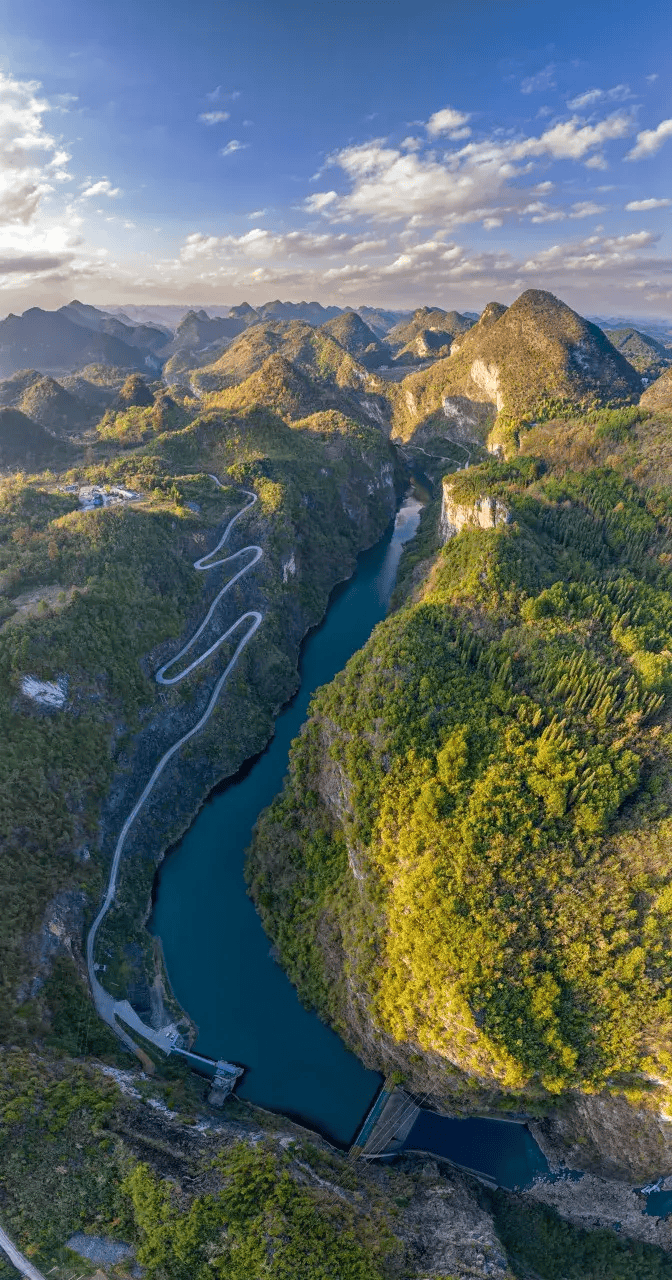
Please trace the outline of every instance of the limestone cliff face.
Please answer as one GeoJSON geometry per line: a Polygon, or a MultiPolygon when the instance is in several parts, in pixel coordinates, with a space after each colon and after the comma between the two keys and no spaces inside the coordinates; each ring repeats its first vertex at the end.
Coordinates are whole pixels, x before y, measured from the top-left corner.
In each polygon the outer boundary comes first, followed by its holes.
{"type": "Polygon", "coordinates": [[[480,495],[468,503],[459,502],[455,500],[453,495],[454,485],[446,478],[443,483],[443,491],[440,521],[440,534],[444,544],[467,526],[489,529],[511,522],[511,511],[501,500],[486,494],[480,495]]]}
{"type": "Polygon", "coordinates": [[[562,402],[580,411],[594,404],[636,401],[641,393],[642,377],[596,326],[583,319],[553,295],[539,290],[527,290],[508,309],[496,303],[487,307],[478,323],[451,343],[450,356],[404,379],[394,399],[392,431],[403,440],[416,439],[419,430],[437,436],[443,434],[439,411],[446,397],[463,397],[477,406],[480,420],[484,403],[490,407],[490,421],[496,414],[511,422],[535,419],[555,402],[562,402]]]}
{"type": "Polygon", "coordinates": [[[504,407],[504,399],[500,385],[500,370],[496,364],[489,364],[480,358],[473,361],[470,370],[471,381],[496,405],[498,412],[504,407]]]}

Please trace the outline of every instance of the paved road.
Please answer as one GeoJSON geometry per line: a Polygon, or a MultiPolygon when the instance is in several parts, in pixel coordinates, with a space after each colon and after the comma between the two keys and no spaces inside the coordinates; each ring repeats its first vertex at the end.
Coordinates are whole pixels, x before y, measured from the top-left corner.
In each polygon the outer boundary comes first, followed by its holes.
{"type": "MultiPolygon", "coordinates": [[[[170,1052],[172,1041],[164,1032],[155,1030],[142,1023],[127,1001],[118,1001],[107,992],[97,978],[94,966],[94,949],[97,932],[114,900],[121,857],[128,833],[168,762],[186,742],[199,733],[211,716],[223,687],[244,649],[262,622],[264,616],[256,611],[249,611],[240,616],[210,647],[176,675],[169,677],[164,673],[191,650],[210,621],[217,605],[238,579],[255,565],[263,554],[262,547],[252,545],[230,555],[212,560],[224,546],[235,524],[257,501],[256,493],[242,490],[249,501],[229,522],[220,541],[212,551],[195,562],[194,569],[201,571],[217,567],[252,552],[252,558],[235,574],[218,594],[200,626],[181,651],[160,668],[155,677],[159,684],[171,685],[179,682],[204,661],[226,640],[238,632],[243,624],[248,624],[228,664],[216,683],[206,709],[196,724],[170,747],[160,759],[139,798],[124,822],[114,852],[105,898],[88,935],[86,949],[88,973],[95,1005],[99,1014],[128,1048],[135,1052],[136,1047],[130,1035],[118,1024],[117,1017],[165,1052],[170,1052]]],[[[215,475],[209,476],[220,488],[224,487],[215,475]]]]}
{"type": "Polygon", "coordinates": [[[25,1277],[29,1280],[46,1280],[43,1275],[14,1245],[1,1227],[0,1229],[0,1247],[6,1254],[13,1266],[20,1272],[21,1276],[25,1277]]]}
{"type": "MultiPolygon", "coordinates": [[[[454,460],[445,455],[431,454],[421,446],[409,442],[403,447],[412,449],[421,452],[426,456],[434,459],[452,462],[454,460]]],[[[462,442],[456,441],[451,441],[455,446],[463,449],[467,454],[467,461],[464,469],[469,467],[471,459],[471,451],[462,442]]]]}

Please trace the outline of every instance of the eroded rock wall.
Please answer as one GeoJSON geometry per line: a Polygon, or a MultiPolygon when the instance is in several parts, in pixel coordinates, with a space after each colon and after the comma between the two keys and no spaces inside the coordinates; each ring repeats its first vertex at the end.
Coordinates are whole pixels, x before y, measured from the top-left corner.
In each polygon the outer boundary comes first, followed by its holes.
{"type": "Polygon", "coordinates": [[[443,490],[440,520],[440,533],[443,544],[464,528],[470,526],[485,529],[490,529],[511,522],[510,508],[495,496],[485,494],[479,495],[470,502],[458,502],[454,496],[454,485],[446,478],[443,483],[443,490]]]}

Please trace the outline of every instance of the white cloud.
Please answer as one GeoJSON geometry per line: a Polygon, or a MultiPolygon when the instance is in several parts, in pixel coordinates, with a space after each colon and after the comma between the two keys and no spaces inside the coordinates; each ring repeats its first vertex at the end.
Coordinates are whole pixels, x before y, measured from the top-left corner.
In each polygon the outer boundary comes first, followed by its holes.
{"type": "MultiPolygon", "coordinates": [[[[194,233],[185,240],[179,260],[155,264],[155,279],[167,295],[192,300],[195,296],[221,298],[223,288],[229,297],[248,296],[253,303],[282,290],[282,296],[298,298],[308,296],[355,304],[365,299],[381,305],[418,305],[440,292],[441,305],[482,305],[495,295],[509,301],[527,287],[550,289],[584,314],[612,297],[625,305],[629,291],[658,304],[672,292],[672,263],[654,252],[657,237],[647,231],[620,236],[605,235],[600,228],[589,236],[539,247],[531,257],[520,259],[502,244],[482,250],[450,240],[446,230],[420,234],[410,229],[374,240],[338,232],[274,232],[256,227],[241,236],[194,233]]],[[[569,217],[572,210],[551,210],[537,201],[537,215],[543,217],[545,211],[569,217]]]]}
{"type": "Polygon", "coordinates": [[[316,193],[306,198],[304,205],[307,212],[314,213],[323,211],[338,198],[337,193],[332,190],[326,192],[316,193]]]}
{"type": "MultiPolygon", "coordinates": [[[[646,231],[630,236],[606,236],[600,227],[591,236],[549,245],[549,238],[579,227],[572,219],[595,217],[604,207],[590,199],[557,205],[558,193],[566,188],[547,179],[555,160],[599,167],[610,142],[636,133],[631,117],[623,109],[588,121],[577,112],[568,119],[539,122],[533,135],[514,136],[502,127],[455,145],[469,115],[449,106],[435,113],[416,137],[391,147],[384,138],[342,149],[326,163],[339,171],[340,190],[315,191],[301,208],[314,219],[312,230],[273,230],[259,224],[272,210],[256,210],[247,215],[254,225],[242,234],[225,234],[227,223],[185,236],[180,254],[159,261],[154,246],[165,232],[109,219],[107,212],[119,190],[109,178],[77,174],[76,197],[67,198],[67,150],[43,125],[49,106],[37,84],[19,84],[7,76],[0,86],[11,90],[6,100],[0,92],[0,273],[4,307],[16,310],[18,303],[53,306],[75,295],[103,303],[111,294],[156,300],[219,301],[248,295],[253,302],[282,289],[286,297],[314,296],[343,302],[414,306],[437,296],[443,305],[481,305],[498,295],[509,301],[528,286],[552,289],[574,306],[585,296],[585,310],[603,305],[609,288],[614,294],[614,311],[623,307],[631,289],[639,300],[672,297],[670,261],[655,250],[655,236],[646,231]],[[522,216],[542,225],[533,239],[542,241],[527,261],[519,259],[496,229],[522,216]],[[110,237],[116,225],[119,261],[87,243],[87,215],[103,204],[110,237]],[[452,241],[455,226],[479,223],[491,237],[473,245],[452,241]],[[22,199],[7,203],[9,175],[22,199]],[[45,280],[41,294],[34,283],[45,280]]],[[[230,98],[219,88],[210,94],[214,117],[230,98]]],[[[235,138],[222,150],[228,155],[244,146],[235,138]]],[[[633,209],[654,207],[644,200],[631,202],[633,209]]]]}
{"type": "Polygon", "coordinates": [[[0,72],[0,223],[16,223],[28,225],[36,215],[44,197],[51,192],[53,180],[70,180],[63,167],[70,157],[44,128],[43,116],[49,109],[49,103],[38,95],[40,85],[32,81],[19,81],[0,72]]]}
{"type": "Polygon", "coordinates": [[[569,215],[572,219],[596,216],[606,211],[607,206],[600,205],[592,201],[574,202],[569,215]]]}
{"type": "Polygon", "coordinates": [[[669,207],[672,203],[672,200],[668,198],[649,198],[640,200],[633,200],[626,204],[625,211],[647,211],[659,208],[669,207]]]}
{"type": "Polygon", "coordinates": [[[384,239],[362,240],[354,244],[350,250],[351,254],[368,253],[375,253],[388,250],[388,241],[384,239]]]}
{"type": "Polygon", "coordinates": [[[563,210],[556,208],[549,207],[545,202],[537,200],[526,205],[521,211],[521,215],[530,215],[532,222],[537,224],[564,220],[567,215],[563,210]]]}
{"type": "Polygon", "coordinates": [[[470,118],[470,113],[463,112],[450,107],[446,107],[434,113],[429,119],[425,127],[428,134],[431,138],[437,137],[443,134],[448,134],[450,138],[468,136],[471,131],[465,127],[470,118]]]}
{"type": "Polygon", "coordinates": [[[610,89],[606,90],[595,88],[583,92],[567,102],[568,109],[576,111],[602,103],[610,101],[615,102],[625,101],[633,97],[630,87],[625,84],[620,84],[610,89]]]}
{"type": "MultiPolygon", "coordinates": [[[[590,125],[576,115],[553,124],[539,135],[508,140],[496,135],[489,139],[468,142],[460,149],[439,158],[434,151],[411,152],[387,145],[384,138],[345,148],[331,157],[329,163],[342,169],[350,183],[350,192],[340,197],[333,191],[315,193],[304,206],[309,212],[326,211],[333,220],[365,217],[374,221],[410,220],[410,225],[441,219],[447,227],[469,222],[500,219],[503,214],[516,215],[529,197],[514,182],[531,170],[533,160],[546,158],[587,162],[607,142],[624,137],[632,131],[632,120],[629,115],[617,111],[590,125]]],[[[559,215],[545,209],[540,216],[549,221],[559,215]]]]}
{"type": "Polygon", "coordinates": [[[218,246],[220,242],[219,238],[215,236],[206,237],[201,233],[193,233],[187,236],[181,251],[181,256],[184,261],[191,261],[199,257],[210,255],[218,246]]]}
{"type": "Polygon", "coordinates": [[[112,186],[111,182],[106,178],[94,182],[89,179],[82,185],[82,198],[90,198],[105,195],[109,198],[118,198],[123,194],[120,188],[112,186]]]}
{"type": "Polygon", "coordinates": [[[554,77],[555,69],[555,65],[551,63],[534,75],[523,80],[521,84],[521,92],[525,94],[529,94],[533,92],[540,91],[555,87],[555,81],[554,77]]]}
{"type": "MultiPolygon", "coordinates": [[[[207,258],[216,258],[220,260],[232,260],[238,257],[273,259],[293,258],[299,256],[310,258],[334,257],[356,248],[358,243],[367,244],[367,242],[357,242],[352,235],[327,233],[320,234],[298,231],[275,233],[263,228],[256,227],[241,235],[207,236],[199,232],[186,236],[179,258],[184,262],[207,258]]],[[[369,249],[374,242],[368,241],[369,249]]]]}
{"type": "Polygon", "coordinates": [[[585,124],[577,115],[564,122],[560,122],[552,126],[538,138],[529,138],[511,147],[512,156],[517,159],[528,156],[548,154],[556,159],[582,159],[588,152],[601,146],[607,141],[623,138],[631,132],[632,118],[618,111],[595,124],[585,124]]]}
{"type": "Polygon", "coordinates": [[[584,270],[592,273],[603,270],[612,271],[616,268],[629,268],[634,266],[638,272],[642,267],[641,250],[648,248],[657,240],[651,232],[642,232],[624,236],[606,237],[596,234],[577,242],[557,244],[540,251],[522,265],[526,271],[540,272],[549,269],[573,272],[584,270]]]}
{"type": "Polygon", "coordinates": [[[663,120],[654,130],[645,130],[637,134],[636,145],[626,156],[625,160],[634,161],[655,155],[668,137],[672,136],[672,119],[663,120]]]}
{"type": "Polygon", "coordinates": [[[243,143],[236,139],[231,139],[219,152],[220,156],[227,156],[247,147],[250,144],[243,143]]]}
{"type": "Polygon", "coordinates": [[[230,113],[226,111],[211,111],[199,114],[198,121],[209,126],[224,122],[230,118],[230,113]]]}

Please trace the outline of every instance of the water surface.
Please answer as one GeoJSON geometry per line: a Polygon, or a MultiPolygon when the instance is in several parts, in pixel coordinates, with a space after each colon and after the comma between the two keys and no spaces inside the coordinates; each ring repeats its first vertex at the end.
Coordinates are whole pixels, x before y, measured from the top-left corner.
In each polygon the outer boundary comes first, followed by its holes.
{"type": "Polygon", "coordinates": [[[272,958],[269,941],[244,887],[244,857],[257,817],[281,789],[288,766],[288,749],[306,718],[308,703],[317,687],[332,680],[386,614],[404,544],[414,536],[420,519],[421,501],[409,493],[383,540],[359,556],[355,575],[333,593],[325,621],[305,640],[300,661],[301,685],[298,694],[277,719],[274,740],[249,770],[206,803],[188,832],[160,867],[150,928],[162,941],[168,972],[175,995],[200,1029],[194,1050],[214,1058],[224,1057],[247,1068],[237,1093],[262,1106],[299,1118],[346,1146],[352,1139],[380,1084],[380,1075],[367,1069],[315,1015],[302,1007],[289,980],[272,958]]]}
{"type": "Polygon", "coordinates": [[[513,1190],[530,1186],[536,1177],[548,1177],[550,1172],[547,1160],[525,1124],[479,1118],[455,1119],[421,1110],[405,1144],[405,1150],[425,1151],[445,1157],[458,1164],[488,1176],[500,1186],[513,1190]]]}

